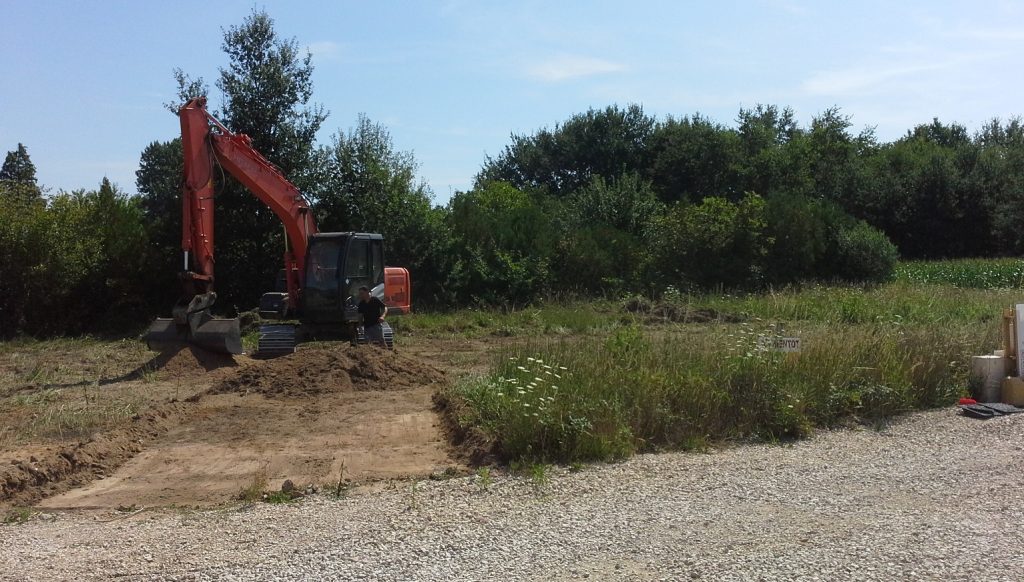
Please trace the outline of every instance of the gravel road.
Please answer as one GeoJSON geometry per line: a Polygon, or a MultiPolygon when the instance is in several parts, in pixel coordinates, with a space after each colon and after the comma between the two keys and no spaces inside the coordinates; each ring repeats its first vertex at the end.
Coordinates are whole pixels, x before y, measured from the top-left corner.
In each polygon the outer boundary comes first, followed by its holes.
{"type": "Polygon", "coordinates": [[[104,579],[229,580],[271,579],[404,580],[839,580],[1022,580],[1024,571],[1024,415],[981,421],[962,418],[947,409],[904,416],[882,432],[868,429],[827,432],[794,445],[737,447],[706,454],[642,455],[620,464],[588,467],[577,473],[552,468],[547,483],[537,484],[525,478],[496,477],[486,488],[477,476],[438,481],[402,482],[354,493],[340,500],[319,495],[289,506],[267,505],[209,511],[146,511],[131,515],[72,513],[34,519],[26,524],[0,527],[0,580],[104,579]]]}

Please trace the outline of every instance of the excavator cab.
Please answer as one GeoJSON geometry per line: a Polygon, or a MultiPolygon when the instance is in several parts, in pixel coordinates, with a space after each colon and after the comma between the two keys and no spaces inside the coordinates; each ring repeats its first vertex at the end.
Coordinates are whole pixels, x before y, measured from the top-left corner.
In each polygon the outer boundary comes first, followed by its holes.
{"type": "MultiPolygon", "coordinates": [[[[357,305],[360,286],[367,286],[372,295],[384,300],[385,270],[383,251],[383,236],[379,234],[345,232],[341,233],[319,233],[309,236],[301,293],[297,313],[300,324],[265,324],[261,326],[257,351],[258,357],[275,357],[293,352],[298,343],[312,339],[330,340],[345,339],[355,342],[364,341],[357,305]]],[[[271,316],[280,311],[287,293],[266,293],[261,301],[261,311],[271,316]]],[[[393,347],[393,333],[388,323],[383,323],[385,345],[393,347]]]]}
{"type": "Polygon", "coordinates": [[[358,314],[355,310],[359,287],[366,286],[371,290],[371,294],[383,300],[384,292],[383,236],[379,234],[359,233],[320,233],[310,236],[300,310],[300,319],[305,324],[346,324],[358,322],[358,314]]]}

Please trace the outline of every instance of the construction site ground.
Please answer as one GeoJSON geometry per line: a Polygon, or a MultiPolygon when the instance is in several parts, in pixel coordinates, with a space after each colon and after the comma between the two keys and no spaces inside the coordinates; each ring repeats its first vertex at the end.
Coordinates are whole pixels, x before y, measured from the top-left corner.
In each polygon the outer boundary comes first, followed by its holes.
{"type": "Polygon", "coordinates": [[[431,399],[438,389],[462,373],[485,368],[490,341],[408,339],[395,351],[340,343],[303,345],[294,355],[268,360],[217,355],[189,349],[158,356],[137,342],[64,341],[5,345],[0,353],[0,510],[28,506],[50,509],[110,509],[140,507],[205,507],[231,503],[244,491],[277,490],[286,479],[300,487],[348,487],[391,479],[459,472],[464,468],[453,456],[431,399]]]}

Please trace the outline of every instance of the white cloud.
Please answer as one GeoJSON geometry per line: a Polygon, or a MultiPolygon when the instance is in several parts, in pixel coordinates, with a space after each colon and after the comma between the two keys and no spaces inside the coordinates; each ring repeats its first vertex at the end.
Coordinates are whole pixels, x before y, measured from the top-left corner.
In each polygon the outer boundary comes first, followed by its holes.
{"type": "Polygon", "coordinates": [[[925,64],[916,64],[881,66],[877,67],[861,66],[838,70],[816,73],[802,83],[801,88],[807,93],[819,95],[845,95],[870,91],[889,82],[921,73],[945,68],[949,64],[941,63],[929,63],[925,64]]]}
{"type": "Polygon", "coordinates": [[[530,66],[526,71],[529,76],[547,82],[558,82],[576,78],[619,72],[625,70],[625,66],[618,63],[591,57],[561,55],[530,66]]]}
{"type": "Polygon", "coordinates": [[[1015,42],[1024,41],[1024,30],[1017,28],[968,28],[951,33],[950,36],[957,38],[968,40],[988,42],[1015,42]]]}
{"type": "Polygon", "coordinates": [[[330,59],[340,56],[340,52],[341,46],[337,43],[333,41],[319,41],[307,45],[307,50],[315,57],[322,59],[330,59]]]}

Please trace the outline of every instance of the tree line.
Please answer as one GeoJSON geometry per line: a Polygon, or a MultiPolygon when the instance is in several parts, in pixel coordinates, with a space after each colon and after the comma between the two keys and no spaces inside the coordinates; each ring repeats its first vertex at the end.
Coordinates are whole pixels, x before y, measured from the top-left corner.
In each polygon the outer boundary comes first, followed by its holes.
{"type": "MultiPolygon", "coordinates": [[[[1016,226],[1024,215],[1024,130],[1019,119],[990,121],[972,135],[963,125],[934,122],[913,127],[897,140],[882,143],[870,128],[855,133],[849,117],[832,107],[801,126],[791,109],[767,104],[739,111],[735,124],[727,125],[698,114],[658,119],[636,105],[595,108],[528,135],[513,135],[501,153],[485,159],[470,191],[457,192],[445,206],[436,205],[411,153],[396,150],[386,128],[364,116],[320,145],[314,140],[329,114],[314,101],[312,57],[293,39],[280,38],[268,13],[254,10],[240,25],[224,29],[222,48],[228,59],[214,83],[221,98],[214,114],[235,132],[249,134],[255,147],[283,171],[312,202],[322,230],[384,233],[389,264],[408,266],[414,278],[414,300],[419,306],[522,305],[553,294],[600,295],[724,289],[754,290],[812,281],[877,282],[890,277],[896,258],[939,258],[1020,254],[1024,248],[1024,236],[1016,226]]],[[[141,153],[134,197],[103,180],[97,189],[43,195],[25,145],[8,152],[0,177],[0,335],[76,333],[125,329],[167,312],[179,293],[181,145],[177,139],[151,142],[141,153]]],[[[231,177],[217,177],[217,270],[221,312],[227,314],[255,307],[260,294],[273,286],[284,243],[278,219],[231,177]]],[[[211,93],[205,81],[178,70],[174,75],[180,100],[211,93]]]]}

